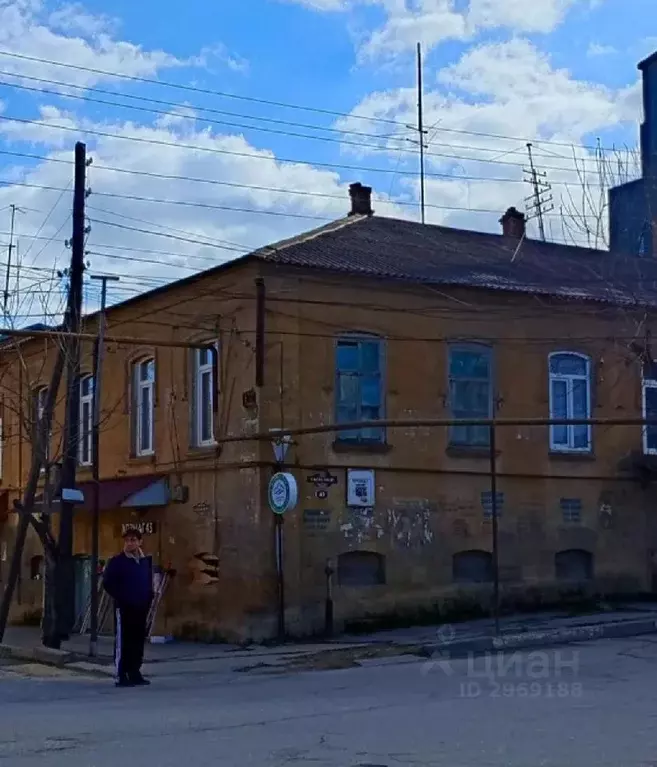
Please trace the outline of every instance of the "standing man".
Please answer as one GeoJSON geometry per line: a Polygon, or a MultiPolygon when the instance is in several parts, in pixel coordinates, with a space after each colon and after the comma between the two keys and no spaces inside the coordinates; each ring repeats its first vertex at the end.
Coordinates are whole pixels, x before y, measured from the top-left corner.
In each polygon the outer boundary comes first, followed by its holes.
{"type": "Polygon", "coordinates": [[[141,674],[147,630],[147,621],[149,609],[153,598],[153,585],[152,558],[144,555],[141,547],[142,541],[141,531],[129,527],[123,534],[124,547],[122,552],[110,559],[103,575],[103,588],[115,602],[115,618],[116,622],[115,645],[116,686],[121,687],[129,687],[151,684],[141,674]]]}

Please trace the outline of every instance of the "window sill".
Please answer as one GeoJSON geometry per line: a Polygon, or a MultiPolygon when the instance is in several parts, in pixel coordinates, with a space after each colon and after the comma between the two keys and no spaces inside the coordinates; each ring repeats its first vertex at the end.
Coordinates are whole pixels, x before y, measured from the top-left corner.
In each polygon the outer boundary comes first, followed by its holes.
{"type": "Polygon", "coordinates": [[[137,455],[131,454],[128,459],[127,463],[130,465],[147,465],[156,463],[156,458],[155,453],[145,455],[137,455]]]}
{"type": "Polygon", "coordinates": [[[218,457],[222,451],[222,445],[215,443],[215,444],[199,446],[192,446],[187,449],[187,459],[200,459],[210,457],[218,457]]]}
{"type": "MultiPolygon", "coordinates": [[[[446,453],[449,457],[460,458],[490,458],[491,451],[490,447],[475,445],[449,445],[446,449],[446,453]]],[[[500,455],[502,451],[496,450],[496,456],[500,455]]]]}
{"type": "Polygon", "coordinates": [[[333,452],[342,454],[346,453],[385,454],[392,450],[392,445],[387,443],[373,442],[343,441],[335,440],[332,445],[333,452]]]}
{"type": "Polygon", "coordinates": [[[596,460],[596,456],[592,451],[586,452],[570,452],[566,451],[550,450],[548,454],[550,460],[573,462],[590,462],[596,460]]]}

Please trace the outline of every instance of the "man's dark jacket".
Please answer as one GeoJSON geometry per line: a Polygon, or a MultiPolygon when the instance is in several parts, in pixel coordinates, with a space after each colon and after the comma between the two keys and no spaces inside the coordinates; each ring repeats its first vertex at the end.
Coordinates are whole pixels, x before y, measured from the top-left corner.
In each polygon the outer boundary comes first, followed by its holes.
{"type": "Polygon", "coordinates": [[[153,570],[151,557],[141,556],[139,560],[122,553],[110,559],[105,569],[103,577],[103,585],[105,590],[115,601],[117,606],[148,609],[153,599],[153,570]]]}

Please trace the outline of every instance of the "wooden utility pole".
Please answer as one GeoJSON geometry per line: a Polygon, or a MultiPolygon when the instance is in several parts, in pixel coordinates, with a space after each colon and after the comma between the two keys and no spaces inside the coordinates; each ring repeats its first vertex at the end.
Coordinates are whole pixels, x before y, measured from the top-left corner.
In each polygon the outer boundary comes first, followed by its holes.
{"type": "Polygon", "coordinates": [[[64,490],[74,490],[79,451],[80,403],[80,339],[83,287],[85,223],[86,177],[87,160],[85,143],[77,142],[75,148],[75,159],[70,278],[67,310],[70,317],[70,335],[65,343],[67,378],[66,407],[64,428],[63,459],[61,477],[62,494],[58,542],[59,546],[58,572],[56,576],[58,629],[60,638],[67,638],[71,633],[75,620],[74,596],[75,590],[75,579],[73,555],[73,527],[74,503],[64,498],[64,490]]]}
{"type": "Polygon", "coordinates": [[[98,336],[94,346],[93,430],[92,456],[94,491],[94,501],[92,523],[92,559],[90,615],[90,640],[89,655],[94,658],[97,653],[99,593],[99,530],[100,508],[100,430],[102,369],[104,353],[105,321],[105,313],[108,281],[118,281],[120,277],[103,275],[104,276],[93,276],[92,279],[102,281],[100,313],[98,317],[98,336]]]}

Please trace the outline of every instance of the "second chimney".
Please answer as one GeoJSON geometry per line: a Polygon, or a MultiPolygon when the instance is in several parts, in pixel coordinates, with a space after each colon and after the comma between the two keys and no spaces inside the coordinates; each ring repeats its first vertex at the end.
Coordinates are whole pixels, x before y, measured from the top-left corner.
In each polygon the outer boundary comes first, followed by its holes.
{"type": "Polygon", "coordinates": [[[357,215],[372,216],[373,212],[371,204],[372,187],[363,186],[360,182],[350,184],[349,191],[351,202],[351,209],[349,215],[352,216],[357,215]]]}
{"type": "Polygon", "coordinates": [[[525,236],[526,226],[526,219],[524,214],[519,211],[514,207],[510,207],[500,220],[504,236],[512,237],[517,239],[521,239],[525,236]]]}

